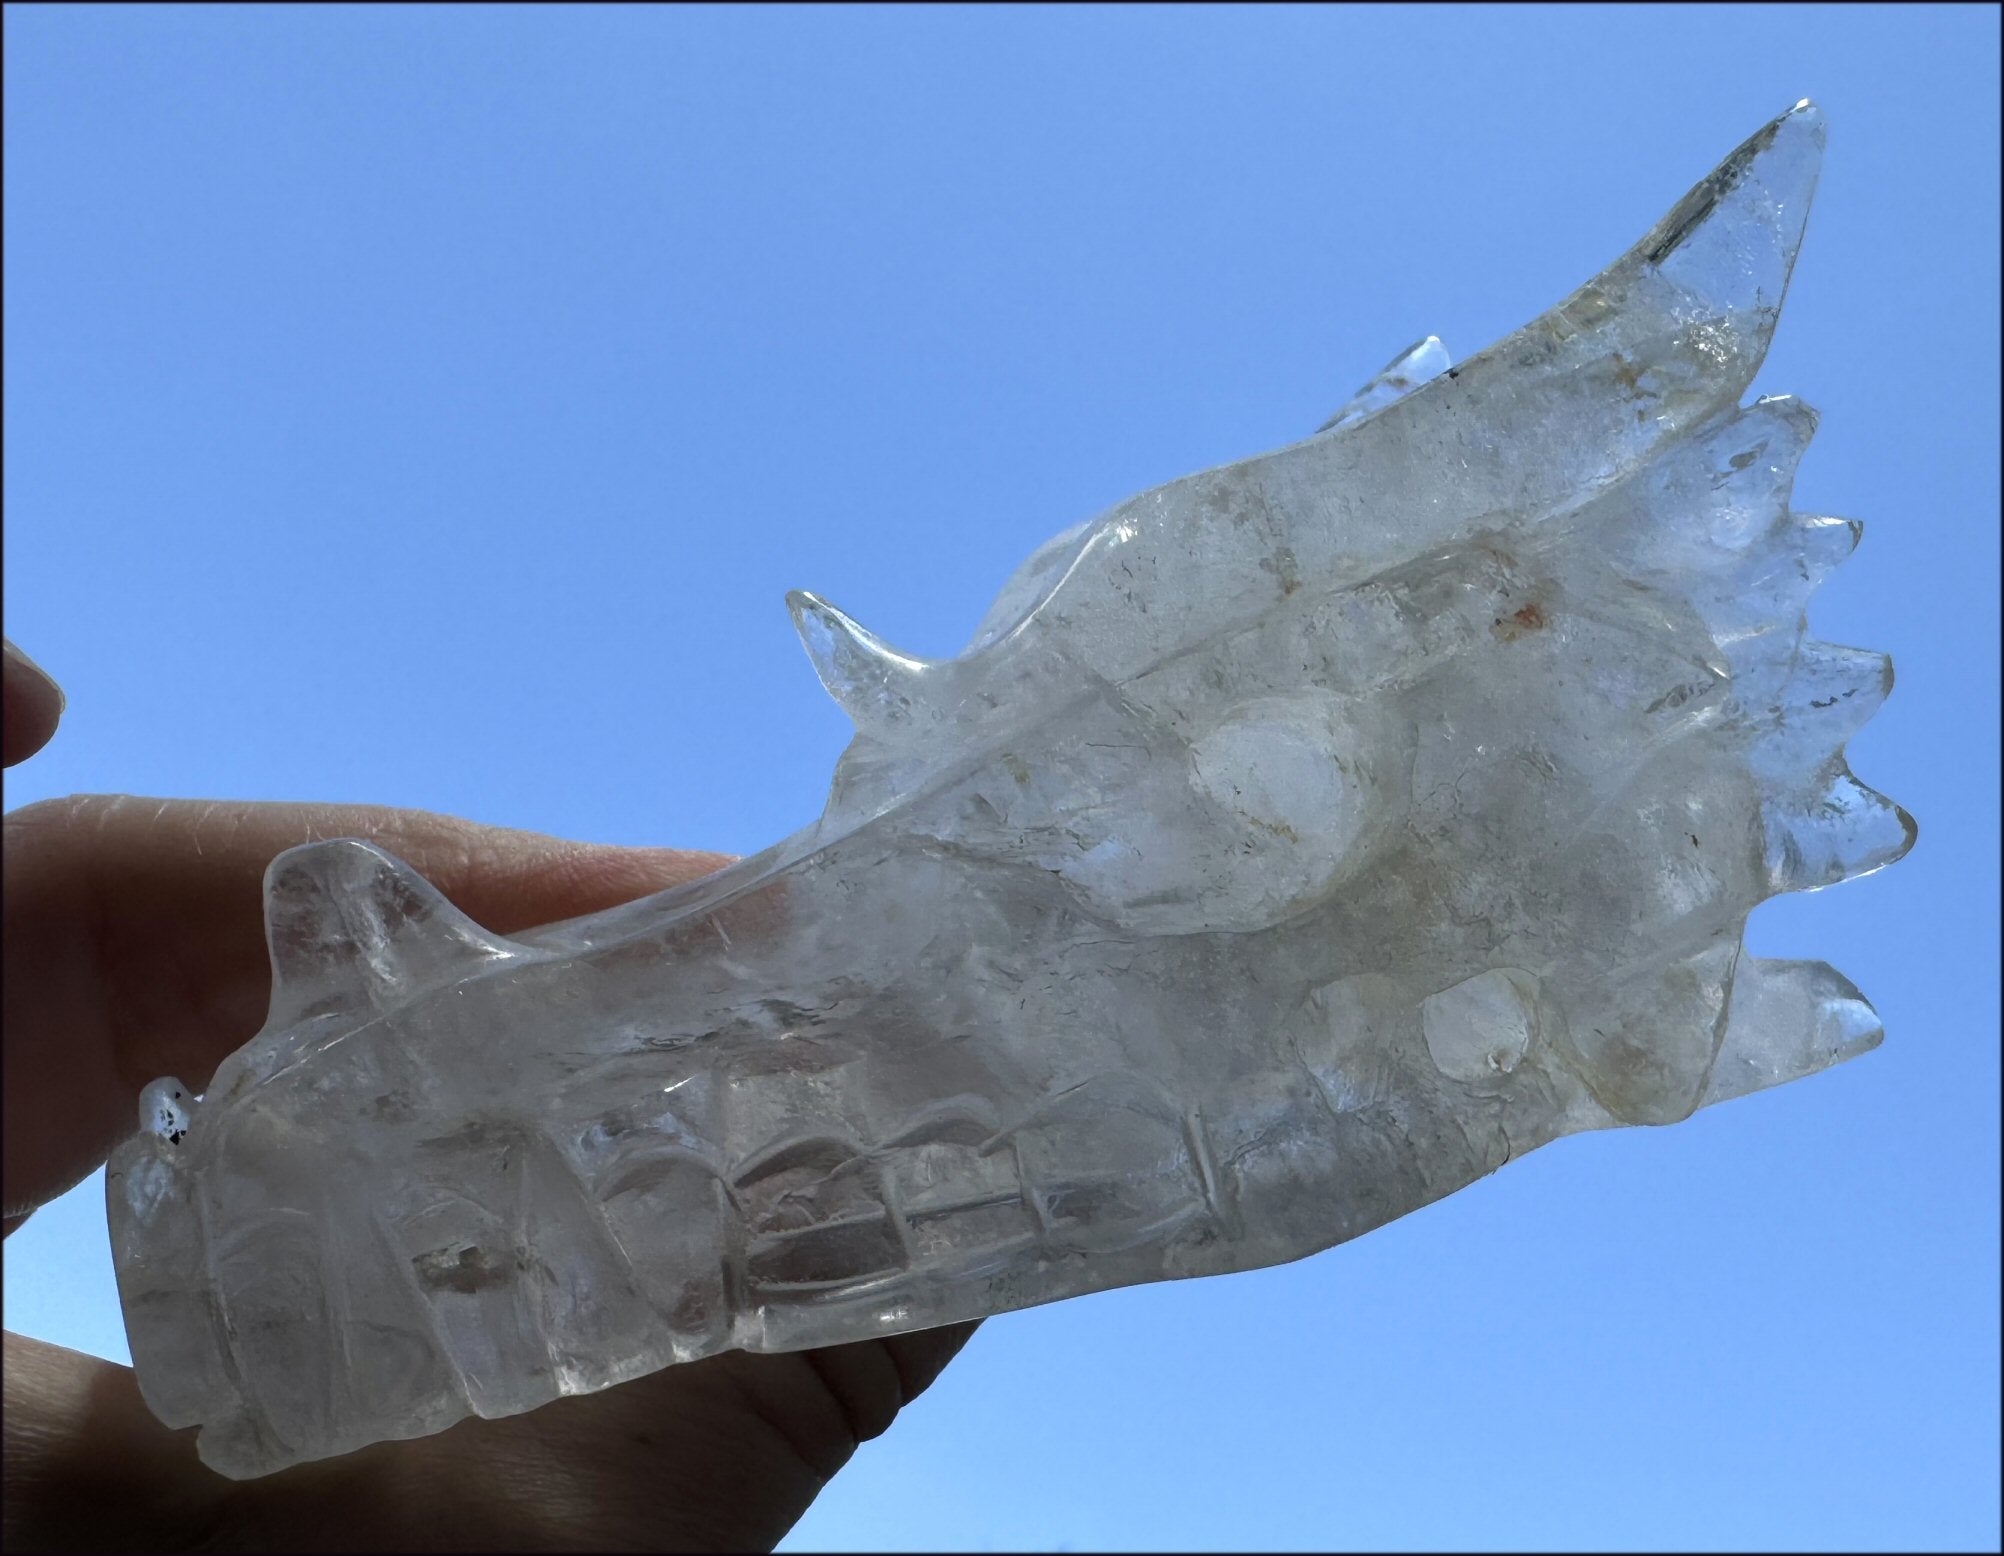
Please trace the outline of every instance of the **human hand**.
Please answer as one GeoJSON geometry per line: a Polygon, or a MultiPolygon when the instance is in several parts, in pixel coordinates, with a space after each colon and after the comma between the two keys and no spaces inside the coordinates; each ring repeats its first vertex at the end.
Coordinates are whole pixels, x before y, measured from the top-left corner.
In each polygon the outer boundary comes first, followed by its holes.
{"type": "MultiPolygon", "coordinates": [[[[427,1550],[764,1549],[776,1543],[861,1442],[882,1432],[959,1350],[974,1326],[958,1326],[782,1356],[729,1352],[502,1420],[471,1419],[431,1438],[385,1443],[248,1482],[226,1481],[198,1462],[192,1430],[168,1431],[146,1409],[129,1368],[11,1333],[5,1336],[4,1533],[11,1549],[427,1550]]],[[[285,847],[324,837],[367,836],[408,861],[476,920],[503,934],[601,909],[709,873],[721,855],[587,846],[423,813],[362,806],[261,804],[80,796],[28,806],[5,817],[4,1230],[91,1173],[135,1123],[139,1088],[163,1073],[203,1086],[217,1064],[260,1027],[271,983],[260,918],[263,869],[285,847]]],[[[55,685],[8,644],[0,709],[6,766],[24,760],[52,737],[64,707],[55,685]]]]}

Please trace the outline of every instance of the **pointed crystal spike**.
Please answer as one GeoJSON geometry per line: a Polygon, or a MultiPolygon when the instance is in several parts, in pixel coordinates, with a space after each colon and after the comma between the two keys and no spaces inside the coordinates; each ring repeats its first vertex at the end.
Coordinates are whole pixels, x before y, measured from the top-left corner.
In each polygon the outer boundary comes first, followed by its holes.
{"type": "MultiPolygon", "coordinates": [[[[1619,457],[1628,444],[1638,456],[1738,400],[1765,354],[1800,243],[1819,168],[1824,136],[1821,114],[1805,100],[1749,138],[1696,186],[1630,251],[1537,320],[1471,358],[1450,374],[1464,390],[1508,382],[1521,397],[1543,378],[1573,419],[1573,439],[1567,440],[1553,423],[1549,437],[1556,449],[1579,441],[1582,451],[1601,446],[1609,479],[1632,465],[1619,457]],[[1610,408],[1624,413],[1603,430],[1595,423],[1610,408]]],[[[1564,477],[1577,485],[1592,481],[1593,460],[1584,460],[1564,477]]]]}
{"type": "Polygon", "coordinates": [[[1452,366],[1452,358],[1438,337],[1429,335],[1402,351],[1321,424],[1317,433],[1335,431],[1350,426],[1444,373],[1452,366]]]}
{"type": "Polygon", "coordinates": [[[1776,520],[1758,542],[1748,547],[1743,565],[1696,595],[1719,644],[1730,645],[1733,659],[1752,665],[1766,653],[1771,657],[1780,652],[1773,646],[1763,650],[1744,641],[1753,637],[1784,638],[1789,648],[1769,666],[1769,682],[1777,692],[1793,676],[1792,649],[1804,635],[1804,612],[1813,593],[1854,551],[1864,528],[1857,520],[1788,513],[1776,520]]]}
{"type": "Polygon", "coordinates": [[[1800,104],[1744,143],[1628,252],[1534,321],[1348,427],[1342,440],[1321,436],[1240,467],[1243,482],[1259,481],[1264,510],[1295,520],[1289,546],[1304,566],[1326,554],[1353,568],[1387,564],[1402,548],[1459,543],[1475,532],[1577,512],[1649,466],[1685,436],[1735,408],[1766,352],[1814,188],[1822,137],[1820,116],[1800,104]],[[1351,498],[1365,486],[1401,493],[1401,523],[1381,533],[1381,509],[1351,498]],[[1541,458],[1528,462],[1507,452],[1534,446],[1541,458]]]}
{"type": "Polygon", "coordinates": [[[787,595],[787,604],[803,644],[824,687],[861,731],[887,737],[920,722],[925,706],[922,687],[933,664],[894,649],[831,604],[810,593],[796,590],[787,595]]]}
{"type": "Polygon", "coordinates": [[[1762,959],[1742,956],[1735,973],[1726,1028],[1701,1104],[1708,1105],[1809,1076],[1879,1046],[1884,1031],[1876,1013],[1853,983],[1821,961],[1762,959]]]}
{"type": "Polygon", "coordinates": [[[1788,503],[1796,471],[1815,425],[1815,414],[1798,400],[1772,397],[1724,418],[1705,434],[1672,451],[1608,499],[1619,515],[1611,525],[1609,558],[1628,578],[1687,593],[1721,641],[1776,625],[1777,602],[1807,595],[1790,587],[1798,577],[1797,552],[1788,523],[1788,503]]]}
{"type": "Polygon", "coordinates": [[[1911,816],[1891,800],[1862,784],[1839,762],[1826,785],[1812,796],[1774,799],[1763,804],[1761,814],[1766,866],[1771,889],[1777,892],[1814,891],[1874,872],[1904,857],[1916,840],[1917,828],[1911,816]]]}
{"type": "Polygon", "coordinates": [[[1769,329],[1780,306],[1801,241],[1819,173],[1826,137],[1825,121],[1819,109],[1805,98],[1750,137],[1680,201],[1637,246],[1634,257],[1721,312],[1749,311],[1766,315],[1769,329]]]}
{"type": "Polygon", "coordinates": [[[367,841],[348,837],[298,846],[277,856],[265,877],[267,936],[274,973],[268,1032],[336,1010],[368,1011],[384,997],[409,998],[410,991],[515,955],[519,948],[475,924],[410,867],[367,841]]]}
{"type": "Polygon", "coordinates": [[[1800,645],[1797,672],[1785,689],[1783,715],[1794,739],[1813,741],[1829,751],[1839,750],[1881,707],[1893,688],[1894,674],[1891,657],[1881,652],[1813,641],[1800,645]]]}
{"type": "Polygon", "coordinates": [[[1884,703],[1893,683],[1892,662],[1886,654],[1807,639],[1798,631],[1780,630],[1733,643],[1734,692],[1752,738],[1747,749],[1748,765],[1782,792],[1791,792],[1810,775],[1819,772],[1884,703]]]}
{"type": "Polygon", "coordinates": [[[1802,575],[1811,592],[1854,552],[1861,541],[1864,527],[1860,520],[1813,514],[1792,515],[1791,534],[1796,546],[1802,575]]]}

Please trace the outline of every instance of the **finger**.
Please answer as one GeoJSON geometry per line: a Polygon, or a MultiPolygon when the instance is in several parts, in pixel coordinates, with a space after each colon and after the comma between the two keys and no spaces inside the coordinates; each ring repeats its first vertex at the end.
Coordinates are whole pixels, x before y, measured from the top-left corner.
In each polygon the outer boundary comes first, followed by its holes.
{"type": "Polygon", "coordinates": [[[274,856],[297,843],[340,836],[367,837],[412,865],[473,919],[503,934],[609,907],[699,877],[728,861],[718,854],[586,845],[419,812],[360,806],[231,803],[86,796],[32,805],[5,817],[4,1142],[4,1213],[12,1217],[81,1180],[133,1126],[139,1087],[170,1073],[201,1090],[218,1063],[259,1031],[269,1001],[270,977],[262,924],[261,876],[274,856]]]}
{"type": "Polygon", "coordinates": [[[6,1547],[21,1550],[127,1550],[204,1548],[230,1488],[197,1462],[193,1433],[170,1433],[146,1410],[130,1369],[10,1332],[5,1337],[4,1402],[5,1495],[0,1512],[6,1547]]]}
{"type": "Polygon", "coordinates": [[[411,1549],[411,1508],[441,1509],[438,1488],[447,1488],[444,1523],[467,1547],[690,1550],[765,1550],[779,1541],[863,1440],[850,1423],[870,1417],[866,1436],[876,1436],[968,1340],[976,1325],[962,1325],[809,1352],[777,1354],[724,1353],[667,1368],[599,1393],[563,1398],[519,1416],[462,1422],[441,1434],[409,1442],[377,1444],[340,1458],[302,1465],[244,1487],[265,1528],[295,1527],[298,1498],[349,1510],[348,1549],[411,1549]],[[894,1404],[874,1418],[872,1398],[849,1394],[828,1376],[880,1371],[905,1378],[894,1404]]]}
{"type": "Polygon", "coordinates": [[[10,1333],[5,1337],[6,1544],[20,1549],[408,1550],[556,1549],[767,1550],[789,1529],[858,1443],[843,1422],[863,1407],[829,1394],[810,1360],[841,1357],[866,1369],[881,1364],[909,1377],[907,1403],[962,1345],[975,1326],[966,1324],[812,1353],[719,1356],[669,1368],[598,1394],[562,1399],[521,1416],[465,1420],[444,1433],[409,1441],[387,1442],[248,1482],[226,1482],[198,1464],[193,1431],[169,1432],[146,1411],[129,1369],[10,1333]]]}
{"type": "Polygon", "coordinates": [[[885,1433],[902,1410],[925,1391],[970,1338],[978,1324],[971,1322],[799,1352],[773,1354],[729,1353],[694,1364],[719,1370],[753,1412],[776,1425],[796,1456],[824,1481],[838,1471],[861,1443],[885,1433]]]}
{"type": "Polygon", "coordinates": [[[54,733],[65,706],[64,696],[51,677],[10,642],[0,639],[0,647],[4,647],[4,680],[0,682],[0,765],[11,766],[25,759],[44,746],[54,733]]]}

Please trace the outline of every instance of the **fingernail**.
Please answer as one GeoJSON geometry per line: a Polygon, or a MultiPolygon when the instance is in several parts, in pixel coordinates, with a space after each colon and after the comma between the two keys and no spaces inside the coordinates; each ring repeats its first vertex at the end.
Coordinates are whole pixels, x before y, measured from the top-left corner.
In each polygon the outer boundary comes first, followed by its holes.
{"type": "Polygon", "coordinates": [[[51,676],[10,641],[0,637],[0,647],[4,647],[5,658],[11,666],[15,666],[41,683],[56,700],[58,714],[66,709],[66,698],[60,687],[51,676]]]}

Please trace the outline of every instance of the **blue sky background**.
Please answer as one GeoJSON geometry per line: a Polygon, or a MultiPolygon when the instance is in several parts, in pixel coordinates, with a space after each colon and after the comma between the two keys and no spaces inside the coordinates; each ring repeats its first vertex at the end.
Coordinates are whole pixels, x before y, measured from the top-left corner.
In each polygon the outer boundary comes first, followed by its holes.
{"type": "MultiPolygon", "coordinates": [[[[1531,318],[1617,255],[1746,134],[1805,94],[1829,114],[1829,160],[1786,316],[1757,390],[1798,393],[1825,413],[1796,505],[1865,519],[1866,543],[1811,610],[1819,635],[1892,652],[1900,686],[1851,751],[1859,774],[1919,817],[1920,846],[1891,872],[1756,913],[1754,951],[1828,958],[1876,1000],[1889,1040],[1839,1071],[1657,1129],[1570,1139],[1362,1240],[1282,1269],[1098,1295],[996,1320],[887,1438],[865,1449],[791,1538],[793,1547],[1994,1548],[1999,1538],[1998,386],[1999,12],[1988,6],[1008,10],[8,7],[5,20],[5,631],[65,685],[70,711],[53,746],[5,780],[8,807],[75,790],[394,803],[597,840],[752,851],[813,817],[844,734],[785,621],[783,590],[812,587],[914,652],[951,653],[1033,544],[1140,488],[1296,439],[1412,338],[1435,331],[1460,358],[1531,318]]],[[[7,1325],[123,1358],[96,1179],[8,1243],[7,1325]]]]}

